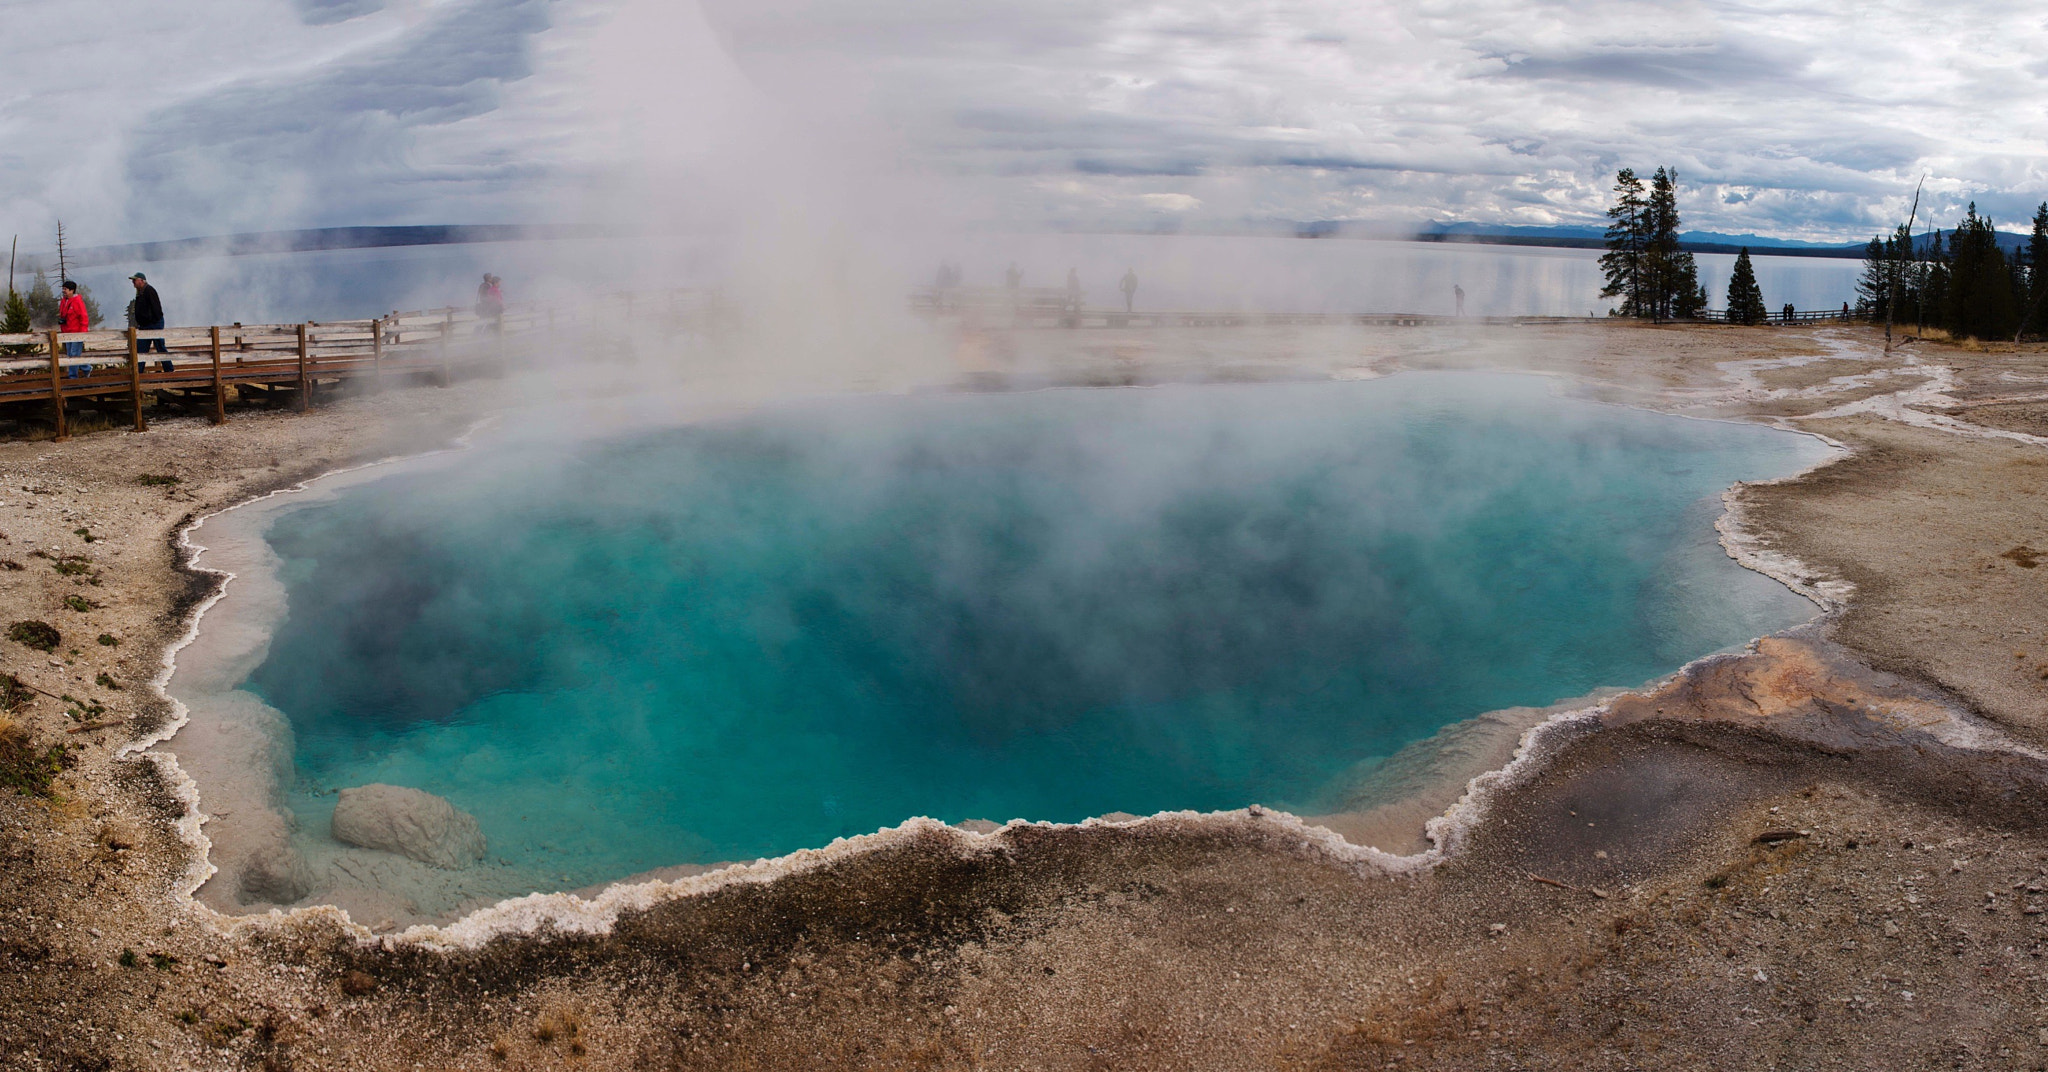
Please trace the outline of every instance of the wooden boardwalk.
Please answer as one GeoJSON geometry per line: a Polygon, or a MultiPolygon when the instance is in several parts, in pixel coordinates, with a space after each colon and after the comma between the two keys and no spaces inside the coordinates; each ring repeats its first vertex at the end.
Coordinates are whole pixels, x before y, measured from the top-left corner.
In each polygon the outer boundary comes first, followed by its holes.
{"type": "Polygon", "coordinates": [[[71,410],[80,406],[126,409],[137,432],[147,428],[145,396],[208,413],[216,425],[227,420],[227,398],[305,410],[321,392],[349,381],[447,383],[460,376],[495,373],[506,365],[508,339],[543,340],[557,329],[552,308],[509,305],[502,317],[489,320],[452,308],[396,313],[368,320],[136,330],[0,335],[0,414],[48,419],[58,440],[68,437],[71,410]],[[166,353],[140,353],[142,341],[162,339],[166,353]],[[81,344],[80,355],[65,354],[65,344],[81,344]]]}

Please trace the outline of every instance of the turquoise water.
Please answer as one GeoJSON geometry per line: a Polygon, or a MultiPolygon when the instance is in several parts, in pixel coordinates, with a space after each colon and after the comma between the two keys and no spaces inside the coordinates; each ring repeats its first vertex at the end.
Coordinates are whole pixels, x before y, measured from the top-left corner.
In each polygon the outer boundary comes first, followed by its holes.
{"type": "Polygon", "coordinates": [[[1561,398],[1534,377],[1413,373],[1373,382],[845,399],[595,443],[480,447],[437,469],[395,473],[278,517],[268,537],[284,562],[289,614],[248,686],[288,715],[297,736],[295,807],[321,832],[333,789],[381,780],[439,793],[480,818],[494,857],[580,885],[663,865],[776,855],[910,817],[1077,820],[1093,814],[1269,805],[1314,813],[1333,804],[1356,766],[1476,713],[1646,681],[1706,653],[1805,619],[1810,605],[1724,557],[1710,527],[1727,484],[1803,469],[1824,454],[1812,439],[1754,427],[1687,420],[1561,398]]]}

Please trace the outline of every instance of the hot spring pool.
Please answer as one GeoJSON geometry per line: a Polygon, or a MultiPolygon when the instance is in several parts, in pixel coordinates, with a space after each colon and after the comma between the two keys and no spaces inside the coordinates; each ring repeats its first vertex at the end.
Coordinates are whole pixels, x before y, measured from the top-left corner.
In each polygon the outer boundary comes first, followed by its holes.
{"type": "Polygon", "coordinates": [[[1370,382],[841,399],[597,442],[483,446],[434,467],[399,470],[277,515],[269,530],[287,595],[286,616],[244,688],[286,714],[295,737],[287,799],[306,837],[324,837],[337,788],[382,781],[438,793],[479,818],[489,859],[547,889],[594,883],[665,865],[772,856],[914,817],[1073,820],[1104,813],[1269,805],[1312,815],[1342,796],[1362,763],[1479,713],[1651,680],[1696,657],[1807,619],[1812,605],[1724,556],[1711,526],[1730,482],[1787,475],[1827,456],[1815,439],[1757,427],[1689,420],[1558,397],[1541,378],[1470,374],[1409,374],[1370,382]]]}

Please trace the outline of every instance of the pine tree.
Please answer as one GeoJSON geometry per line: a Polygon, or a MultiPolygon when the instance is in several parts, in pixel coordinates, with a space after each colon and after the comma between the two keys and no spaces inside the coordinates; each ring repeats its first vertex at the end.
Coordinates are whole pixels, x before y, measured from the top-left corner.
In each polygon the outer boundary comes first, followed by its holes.
{"type": "Polygon", "coordinates": [[[1898,307],[1896,321],[1902,322],[1909,318],[1924,325],[1927,310],[1926,293],[1930,267],[1926,252],[1915,243],[1908,227],[1900,224],[1892,240],[1896,253],[1894,268],[1896,283],[1892,293],[1898,307]]]}
{"type": "Polygon", "coordinates": [[[2018,315],[2011,275],[1990,218],[1977,215],[1973,201],[1953,236],[1945,309],[1945,327],[1956,337],[2001,338],[2015,333],[2018,315]]]}
{"type": "Polygon", "coordinates": [[[1754,325],[1763,323],[1769,314],[1762,293],[1756,280],[1749,252],[1745,246],[1738,254],[1728,288],[1727,318],[1730,323],[1754,325]]]}
{"type": "Polygon", "coordinates": [[[1857,298],[1856,307],[1859,316],[1867,320],[1883,321],[1892,295],[1892,264],[1893,248],[1891,242],[1874,237],[1865,245],[1863,270],[1855,285],[1857,298]]]}
{"type": "Polygon", "coordinates": [[[1948,255],[1945,249],[1943,232],[1936,230],[1932,234],[1922,255],[1921,263],[1924,269],[1924,280],[1919,291],[1916,318],[1922,331],[1931,322],[1938,326],[1942,323],[1948,296],[1950,279],[1948,255]]]}
{"type": "Polygon", "coordinates": [[[1665,167],[1659,167],[1653,175],[1646,209],[1644,263],[1645,314],[1655,317],[1673,317],[1679,296],[1684,289],[1680,278],[1689,255],[1680,251],[1678,238],[1679,216],[1676,204],[1675,178],[1665,167]]]}
{"type": "Polygon", "coordinates": [[[1607,211],[1611,221],[1606,233],[1607,252],[1599,260],[1606,281],[1600,296],[1623,298],[1622,304],[1614,313],[1623,316],[1641,316],[1649,313],[1645,306],[1645,256],[1648,240],[1649,208],[1641,181],[1630,168],[1622,168],[1617,174],[1614,188],[1616,203],[1607,211]]]}
{"type": "Polygon", "coordinates": [[[2026,308],[2018,331],[2040,330],[2044,300],[2048,298],[2048,202],[2044,202],[2037,208],[2025,256],[2026,268],[2026,308]]]}
{"type": "Polygon", "coordinates": [[[1697,267],[1693,253],[1681,252],[1675,257],[1674,287],[1670,310],[1670,316],[1680,319],[1696,319],[1707,309],[1707,296],[1704,286],[1699,283],[1697,267]]]}
{"type": "Polygon", "coordinates": [[[0,333],[13,334],[29,333],[32,329],[32,322],[28,304],[25,297],[18,291],[10,289],[5,302],[4,311],[0,311],[0,333]]]}

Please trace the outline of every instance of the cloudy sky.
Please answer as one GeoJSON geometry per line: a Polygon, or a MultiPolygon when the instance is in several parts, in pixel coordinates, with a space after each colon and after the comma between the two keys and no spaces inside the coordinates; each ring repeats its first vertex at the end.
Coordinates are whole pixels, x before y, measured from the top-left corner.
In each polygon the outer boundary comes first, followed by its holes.
{"type": "Polygon", "coordinates": [[[97,0],[89,5],[0,0],[12,48],[0,90],[0,225],[37,250],[58,215],[85,245],[285,227],[407,223],[568,221],[601,218],[628,174],[666,189],[732,189],[802,170],[813,185],[854,173],[940,196],[963,219],[1015,227],[1206,227],[1252,220],[1466,221],[1514,224],[1596,223],[1615,167],[1676,166],[1690,228],[1818,239],[1863,238],[1899,216],[1924,171],[1935,214],[1946,223],[1972,198],[2012,229],[2048,194],[2048,15],[2039,5],[1948,0],[1920,3],[1339,0],[500,0],[97,0]]]}

